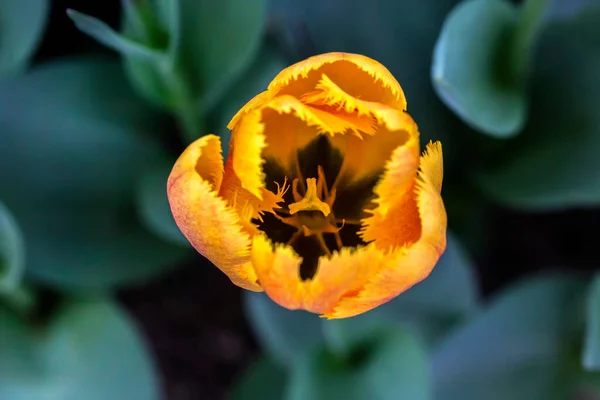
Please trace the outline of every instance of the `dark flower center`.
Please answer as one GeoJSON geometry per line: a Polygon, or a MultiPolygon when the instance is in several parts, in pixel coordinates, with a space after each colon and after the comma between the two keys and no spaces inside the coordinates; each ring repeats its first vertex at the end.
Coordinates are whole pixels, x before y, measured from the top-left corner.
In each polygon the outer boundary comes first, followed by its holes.
{"type": "Polygon", "coordinates": [[[297,157],[286,167],[271,159],[266,159],[263,169],[266,175],[266,188],[276,194],[284,182],[292,183],[283,196],[285,203],[280,203],[281,208],[275,209],[276,215],[265,213],[262,221],[252,220],[273,242],[290,245],[303,260],[300,269],[300,277],[304,280],[312,278],[316,271],[319,257],[328,256],[344,247],[354,247],[365,244],[358,234],[361,227],[361,219],[369,215],[364,211],[374,207],[373,189],[381,173],[356,181],[352,180],[352,170],[340,175],[344,159],[344,153],[333,147],[327,135],[320,135],[296,153],[297,157]]]}

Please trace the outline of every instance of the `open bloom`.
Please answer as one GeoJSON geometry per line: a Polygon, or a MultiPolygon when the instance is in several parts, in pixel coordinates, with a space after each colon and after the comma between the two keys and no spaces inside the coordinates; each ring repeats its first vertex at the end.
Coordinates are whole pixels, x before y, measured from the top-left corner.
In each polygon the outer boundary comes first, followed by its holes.
{"type": "Polygon", "coordinates": [[[289,67],[276,76],[267,89],[248,102],[233,118],[228,127],[232,130],[228,157],[224,166],[218,136],[207,135],[192,143],[178,159],[168,180],[167,189],[172,212],[180,229],[194,247],[219,268],[238,286],[253,291],[265,291],[272,300],[288,309],[304,309],[334,319],[360,314],[392,299],[428,275],[445,249],[447,218],[440,194],[443,172],[441,143],[431,143],[420,157],[418,127],[406,111],[406,101],[400,85],[384,66],[365,56],[343,53],[330,53],[312,57],[289,67]]]}

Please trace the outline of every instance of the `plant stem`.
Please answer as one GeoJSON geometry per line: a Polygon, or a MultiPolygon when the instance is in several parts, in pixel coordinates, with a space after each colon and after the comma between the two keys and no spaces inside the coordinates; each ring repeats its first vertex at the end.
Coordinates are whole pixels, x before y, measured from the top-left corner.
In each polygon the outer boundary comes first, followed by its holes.
{"type": "Polygon", "coordinates": [[[197,102],[190,90],[187,82],[179,71],[174,67],[172,63],[168,63],[162,68],[163,72],[163,76],[167,84],[170,88],[174,101],[175,115],[181,127],[182,136],[187,145],[203,135],[204,129],[201,116],[199,111],[199,107],[196,106],[197,102]]]}

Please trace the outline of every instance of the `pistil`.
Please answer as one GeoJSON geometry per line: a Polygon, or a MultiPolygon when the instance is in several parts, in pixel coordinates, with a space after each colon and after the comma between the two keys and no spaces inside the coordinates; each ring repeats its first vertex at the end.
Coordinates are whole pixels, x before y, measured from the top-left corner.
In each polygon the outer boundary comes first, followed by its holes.
{"type": "Polygon", "coordinates": [[[294,179],[292,183],[292,190],[295,203],[288,204],[289,216],[284,217],[277,215],[277,218],[286,224],[295,227],[297,230],[287,242],[288,246],[292,244],[303,235],[307,237],[313,236],[327,256],[331,256],[331,251],[326,244],[322,234],[328,233],[334,234],[338,251],[342,248],[342,241],[339,232],[344,226],[343,219],[341,228],[337,226],[336,219],[332,211],[332,207],[336,197],[336,192],[334,188],[331,193],[327,187],[325,175],[322,167],[318,165],[318,178],[306,178],[306,189],[303,197],[298,191],[299,182],[302,177],[294,179]]]}

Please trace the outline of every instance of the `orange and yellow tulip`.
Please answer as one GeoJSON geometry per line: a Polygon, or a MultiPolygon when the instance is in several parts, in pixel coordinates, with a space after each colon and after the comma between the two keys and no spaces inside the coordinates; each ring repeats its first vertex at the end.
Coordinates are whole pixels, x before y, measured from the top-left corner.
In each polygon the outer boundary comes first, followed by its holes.
{"type": "Polygon", "coordinates": [[[228,126],[232,131],[227,160],[224,166],[219,137],[212,135],[204,136],[190,145],[177,160],[168,179],[167,188],[172,213],[180,229],[195,249],[217,266],[238,286],[253,291],[265,291],[273,301],[289,309],[303,309],[331,318],[350,317],[367,311],[390,300],[428,276],[445,249],[447,219],[441,195],[443,168],[441,143],[430,143],[421,156],[418,127],[406,111],[406,99],[398,82],[384,66],[366,56],[344,53],[329,53],[312,57],[285,69],[275,77],[266,90],[249,101],[233,118],[228,126]]]}

